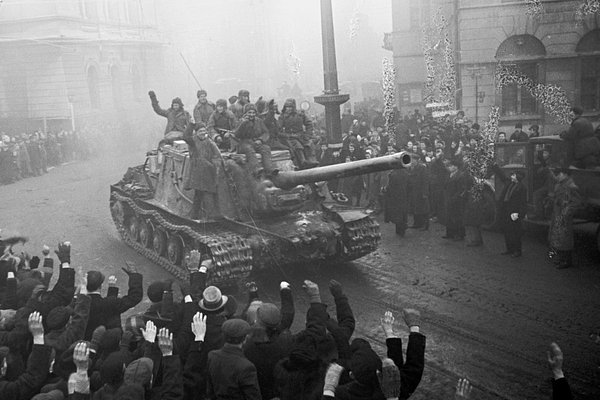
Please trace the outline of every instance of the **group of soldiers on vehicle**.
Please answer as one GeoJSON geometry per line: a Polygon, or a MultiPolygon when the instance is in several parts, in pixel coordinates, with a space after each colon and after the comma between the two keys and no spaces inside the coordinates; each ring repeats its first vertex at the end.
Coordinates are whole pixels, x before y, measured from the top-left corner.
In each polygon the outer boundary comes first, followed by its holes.
{"type": "Polygon", "coordinates": [[[184,108],[180,98],[173,99],[169,109],[161,109],[155,94],[152,90],[149,94],[154,112],[168,119],[162,144],[170,143],[178,139],[188,141],[200,131],[205,132],[199,135],[208,138],[222,152],[236,152],[245,155],[247,164],[251,172],[257,176],[261,174],[268,176],[274,171],[271,159],[271,150],[288,150],[295,165],[300,169],[311,168],[318,165],[315,152],[313,121],[303,112],[297,111],[295,99],[286,99],[281,114],[274,100],[266,101],[261,98],[255,103],[250,103],[250,93],[246,90],[240,90],[237,97],[228,108],[226,99],[218,99],[215,104],[207,100],[207,93],[204,89],[197,92],[198,101],[193,111],[193,117],[184,108]],[[256,153],[261,154],[261,169],[256,153]],[[186,129],[191,131],[185,135],[186,129]]]}

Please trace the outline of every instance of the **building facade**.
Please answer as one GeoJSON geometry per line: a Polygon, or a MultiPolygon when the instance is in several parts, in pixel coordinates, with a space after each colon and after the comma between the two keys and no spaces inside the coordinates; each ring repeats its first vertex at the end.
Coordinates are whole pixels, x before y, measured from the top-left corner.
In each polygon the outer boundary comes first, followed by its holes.
{"type": "Polygon", "coordinates": [[[588,117],[597,120],[600,114],[600,16],[593,15],[577,20],[576,9],[583,1],[542,0],[543,12],[536,16],[527,15],[527,1],[485,0],[392,0],[393,18],[392,46],[397,73],[398,102],[403,112],[423,106],[423,85],[426,73],[422,45],[422,30],[436,10],[441,10],[446,17],[453,42],[457,74],[457,107],[462,109],[474,120],[476,115],[480,123],[486,120],[492,106],[500,106],[501,127],[511,128],[517,121],[525,125],[539,124],[545,134],[551,134],[563,129],[535,98],[523,87],[513,84],[498,90],[495,80],[496,65],[501,62],[513,65],[537,83],[558,85],[565,91],[571,104],[581,106],[588,117]]]}
{"type": "Polygon", "coordinates": [[[37,129],[49,130],[66,129],[77,126],[77,121],[109,114],[127,113],[139,103],[147,106],[146,81],[163,75],[163,43],[156,26],[156,11],[153,0],[5,0],[0,6],[0,51],[2,61],[0,65],[0,130],[15,133],[37,129]]]}

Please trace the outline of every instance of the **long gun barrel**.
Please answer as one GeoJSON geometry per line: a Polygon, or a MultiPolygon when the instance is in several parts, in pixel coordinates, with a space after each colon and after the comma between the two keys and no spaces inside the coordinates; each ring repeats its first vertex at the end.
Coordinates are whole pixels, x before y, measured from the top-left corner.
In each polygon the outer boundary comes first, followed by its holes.
{"type": "Polygon", "coordinates": [[[276,173],[272,178],[274,185],[282,189],[289,189],[298,185],[314,182],[336,179],[347,177],[400,168],[406,168],[411,164],[412,160],[411,155],[406,152],[400,152],[391,155],[380,157],[332,165],[297,171],[281,171],[276,173]]]}

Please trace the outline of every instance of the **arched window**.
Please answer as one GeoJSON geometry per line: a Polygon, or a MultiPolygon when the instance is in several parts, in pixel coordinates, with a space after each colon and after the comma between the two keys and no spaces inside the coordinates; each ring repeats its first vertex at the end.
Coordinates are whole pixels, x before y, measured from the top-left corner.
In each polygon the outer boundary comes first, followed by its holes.
{"type": "Polygon", "coordinates": [[[596,111],[600,110],[600,29],[596,29],[587,33],[581,38],[576,47],[576,51],[581,58],[581,69],[580,73],[581,79],[581,92],[580,102],[583,109],[589,111],[596,111]]]}
{"type": "Polygon", "coordinates": [[[115,107],[119,107],[122,103],[121,77],[120,68],[116,65],[110,66],[110,71],[112,87],[113,100],[115,107]]]}
{"type": "MultiPolygon", "coordinates": [[[[535,82],[540,82],[539,71],[539,60],[544,58],[546,54],[546,49],[542,42],[534,36],[525,34],[511,36],[501,43],[496,52],[496,59],[500,61],[509,62],[516,65],[519,71],[526,75],[535,82]]],[[[538,105],[536,100],[527,89],[515,84],[511,84],[502,88],[502,106],[501,110],[503,115],[508,116],[526,114],[538,114],[538,105]]]]}
{"type": "Polygon", "coordinates": [[[100,108],[100,101],[99,80],[98,69],[94,66],[90,66],[87,71],[87,82],[90,99],[90,103],[92,108],[100,108]]]}

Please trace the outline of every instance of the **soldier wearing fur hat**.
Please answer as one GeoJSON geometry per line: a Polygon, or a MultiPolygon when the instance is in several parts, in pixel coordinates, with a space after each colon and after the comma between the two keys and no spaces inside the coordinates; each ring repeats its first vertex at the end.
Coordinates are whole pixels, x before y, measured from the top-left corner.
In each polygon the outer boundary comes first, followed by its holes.
{"type": "Polygon", "coordinates": [[[281,142],[289,148],[297,166],[301,168],[310,168],[318,165],[315,154],[313,138],[313,125],[311,120],[303,113],[297,111],[296,106],[296,101],[293,99],[287,99],[284,104],[282,113],[279,117],[278,122],[280,138],[281,142]]]}
{"type": "Polygon", "coordinates": [[[215,104],[207,100],[207,94],[206,90],[202,89],[197,92],[198,103],[195,106],[193,112],[194,122],[198,123],[201,122],[207,124],[209,119],[211,115],[215,110],[215,104]]]}
{"type": "Polygon", "coordinates": [[[180,137],[191,120],[190,114],[184,110],[183,104],[180,98],[174,98],[169,109],[164,109],[160,108],[156,95],[153,90],[148,93],[151,100],[152,107],[156,114],[167,118],[167,124],[165,130],[165,138],[170,139],[175,139],[180,137]]]}
{"type": "Polygon", "coordinates": [[[232,145],[230,137],[231,137],[231,132],[237,127],[238,123],[236,116],[231,111],[227,109],[227,101],[224,99],[219,99],[216,103],[216,109],[210,116],[207,123],[208,133],[210,137],[217,145],[221,151],[231,151],[232,145]]]}
{"type": "Polygon", "coordinates": [[[267,143],[269,139],[269,132],[264,123],[261,119],[257,118],[257,112],[254,104],[248,103],[244,108],[244,115],[239,126],[235,129],[234,134],[238,141],[238,153],[246,155],[246,162],[251,172],[256,174],[259,170],[258,165],[258,160],[255,153],[260,153],[262,157],[262,165],[265,173],[270,174],[273,169],[271,158],[271,150],[267,143]]]}
{"type": "Polygon", "coordinates": [[[236,117],[239,121],[244,116],[245,112],[245,106],[250,103],[250,94],[248,90],[242,89],[238,92],[237,100],[231,105],[229,109],[236,117]]]}

